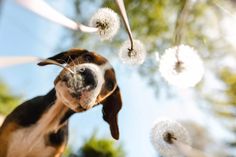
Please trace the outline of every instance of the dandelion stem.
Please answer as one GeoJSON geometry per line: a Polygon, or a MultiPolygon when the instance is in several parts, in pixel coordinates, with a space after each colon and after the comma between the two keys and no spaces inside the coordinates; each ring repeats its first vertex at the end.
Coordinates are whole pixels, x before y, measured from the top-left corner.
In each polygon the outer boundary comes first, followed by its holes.
{"type": "Polygon", "coordinates": [[[175,31],[174,35],[175,33],[174,40],[174,45],[179,45],[181,42],[183,34],[183,29],[185,24],[189,9],[189,0],[186,0],[182,3],[184,3],[182,6],[182,7],[177,17],[177,19],[175,27],[175,31]]]}
{"type": "Polygon", "coordinates": [[[2,68],[18,64],[23,64],[27,63],[38,62],[42,60],[41,58],[33,56],[3,56],[1,57],[0,58],[0,68],[2,68]]]}
{"type": "Polygon", "coordinates": [[[189,4],[189,0],[185,0],[183,5],[177,17],[177,21],[175,26],[175,30],[174,45],[177,46],[176,55],[177,64],[182,62],[179,59],[179,46],[182,40],[183,32],[184,25],[186,24],[186,19],[188,14],[189,4]]]}
{"type": "Polygon", "coordinates": [[[179,45],[177,45],[175,57],[176,57],[177,63],[175,64],[180,63],[179,54],[179,45]]]}
{"type": "Polygon", "coordinates": [[[123,19],[125,26],[126,29],[129,37],[131,46],[129,50],[130,51],[134,50],[133,49],[133,44],[134,46],[133,42],[133,38],[129,23],[126,10],[125,8],[124,1],[122,0],[116,0],[116,2],[120,11],[122,19],[123,19]]]}
{"type": "Polygon", "coordinates": [[[200,150],[194,148],[187,144],[182,143],[175,139],[173,139],[173,144],[175,144],[175,145],[182,155],[189,157],[212,157],[211,155],[207,154],[204,152],[200,150]]]}
{"type": "Polygon", "coordinates": [[[98,31],[98,28],[93,27],[89,27],[82,24],[74,21],[68,18],[59,12],[57,11],[49,5],[43,0],[17,0],[17,3],[28,9],[37,14],[49,20],[59,24],[70,29],[74,30],[78,30],[78,29],[83,32],[93,33],[98,31]]]}
{"type": "MultiPolygon", "coordinates": [[[[14,56],[8,57],[9,56],[5,57],[0,57],[0,68],[2,67],[13,66],[11,65],[21,64],[33,62],[36,62],[45,61],[45,59],[33,56],[14,56]]],[[[60,67],[62,67],[62,68],[67,70],[73,74],[75,74],[72,70],[60,64],[53,60],[47,59],[47,62],[49,62],[60,67]]]]}
{"type": "Polygon", "coordinates": [[[234,20],[236,20],[236,18],[233,14],[233,13],[228,10],[221,5],[221,4],[217,2],[213,2],[215,5],[216,6],[220,9],[226,14],[232,18],[234,20]]]}

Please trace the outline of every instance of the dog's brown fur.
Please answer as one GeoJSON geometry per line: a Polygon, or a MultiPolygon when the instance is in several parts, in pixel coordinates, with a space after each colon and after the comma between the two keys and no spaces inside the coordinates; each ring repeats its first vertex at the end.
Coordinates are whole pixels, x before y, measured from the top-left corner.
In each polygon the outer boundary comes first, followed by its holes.
{"type": "MultiPolygon", "coordinates": [[[[78,105],[78,98],[74,98],[69,92],[69,89],[63,85],[63,77],[66,72],[65,68],[54,81],[55,87],[46,95],[37,97],[25,102],[16,108],[12,113],[8,115],[0,129],[0,157],[60,157],[62,154],[66,146],[68,137],[68,119],[72,114],[90,109],[90,107],[85,106],[82,107],[78,105]]],[[[115,78],[115,73],[111,66],[104,70],[104,82],[98,96],[97,96],[95,104],[92,104],[93,107],[99,104],[103,104],[103,118],[110,126],[111,133],[114,139],[119,139],[119,131],[117,121],[117,117],[122,105],[120,91],[115,78]]],[[[106,59],[101,56],[86,50],[74,49],[59,54],[39,63],[40,66],[51,64],[50,59],[60,64],[67,64],[67,69],[79,64],[90,63],[99,66],[107,66],[108,62],[106,59]]]]}

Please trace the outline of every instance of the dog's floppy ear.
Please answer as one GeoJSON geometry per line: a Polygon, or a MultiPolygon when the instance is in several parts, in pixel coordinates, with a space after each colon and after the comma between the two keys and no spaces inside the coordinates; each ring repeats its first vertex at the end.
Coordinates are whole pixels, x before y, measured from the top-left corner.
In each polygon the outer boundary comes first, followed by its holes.
{"type": "Polygon", "coordinates": [[[117,86],[114,92],[107,98],[102,102],[103,106],[103,119],[109,124],[112,137],[117,140],[119,139],[119,135],[118,118],[118,113],[122,107],[122,103],[120,91],[118,86],[117,86]]]}
{"type": "Polygon", "coordinates": [[[68,63],[67,64],[74,60],[76,58],[85,53],[86,53],[90,52],[84,49],[71,49],[71,50],[63,52],[60,53],[54,56],[44,60],[38,63],[39,66],[43,66],[56,63],[59,64],[64,64],[68,63]]]}

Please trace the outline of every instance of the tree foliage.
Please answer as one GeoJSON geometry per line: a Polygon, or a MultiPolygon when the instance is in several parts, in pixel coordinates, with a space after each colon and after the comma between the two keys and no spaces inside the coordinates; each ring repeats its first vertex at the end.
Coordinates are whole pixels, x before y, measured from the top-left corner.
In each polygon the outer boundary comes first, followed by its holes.
{"type": "MultiPolygon", "coordinates": [[[[203,59],[209,73],[219,80],[221,80],[226,88],[219,95],[225,98],[221,100],[214,96],[215,90],[206,90],[208,86],[208,82],[204,79],[200,85],[196,89],[197,95],[201,95],[201,101],[206,101],[217,116],[219,114],[223,121],[227,121],[230,127],[229,130],[236,131],[235,123],[236,111],[236,73],[229,69],[219,68],[219,66],[223,67],[228,63],[219,64],[223,59],[228,57],[236,59],[235,51],[235,47],[226,40],[225,35],[225,27],[222,26],[222,22],[226,17],[234,19],[229,15],[231,11],[235,10],[235,1],[205,0],[198,0],[194,1],[186,0],[141,0],[137,1],[131,0],[125,0],[125,4],[127,11],[131,27],[134,37],[144,42],[148,53],[146,61],[143,65],[139,66],[138,71],[141,76],[145,78],[149,85],[159,94],[160,84],[163,86],[162,80],[158,72],[158,63],[156,60],[155,53],[162,54],[164,50],[177,44],[187,44],[196,48],[203,59]],[[209,91],[206,95],[205,91],[209,91]]],[[[92,48],[99,52],[108,52],[110,56],[117,57],[119,47],[124,40],[129,39],[124,29],[122,29],[115,38],[111,41],[101,43],[94,40],[94,36],[89,35],[78,32],[72,32],[73,46],[78,47],[87,47],[92,48]]],[[[101,0],[99,1],[91,0],[84,2],[76,0],[74,6],[77,20],[87,24],[89,17],[84,11],[86,9],[86,5],[93,5],[95,9],[101,7],[109,7],[118,12],[118,8],[114,1],[109,1],[101,0]]]]}
{"type": "MultiPolygon", "coordinates": [[[[145,44],[148,54],[146,62],[138,68],[140,75],[142,75],[158,94],[159,89],[159,85],[162,80],[158,74],[158,63],[155,56],[157,52],[161,55],[164,51],[164,50],[177,44],[187,44],[195,47],[206,61],[218,58],[232,50],[230,45],[222,37],[222,29],[219,25],[220,22],[224,13],[217,5],[222,5],[230,3],[230,1],[222,1],[219,3],[215,0],[202,0],[198,1],[180,0],[142,0],[136,1],[130,0],[126,0],[125,3],[131,27],[134,37],[141,40],[145,44]],[[217,36],[212,37],[215,33],[219,33],[217,36]]],[[[129,38],[124,29],[121,30],[116,37],[111,41],[102,42],[102,43],[96,41],[100,39],[94,40],[94,36],[77,32],[71,32],[73,45],[71,46],[78,47],[91,48],[101,53],[107,53],[112,57],[118,57],[117,53],[122,42],[129,38]]],[[[109,7],[118,12],[118,8],[114,1],[106,1],[102,0],[98,1],[91,0],[84,2],[77,0],[75,0],[75,10],[76,20],[80,21],[87,24],[89,17],[86,11],[86,6],[92,6],[95,8],[93,12],[100,7],[109,7]]]]}
{"type": "Polygon", "coordinates": [[[76,154],[70,154],[69,157],[125,157],[125,154],[123,148],[120,146],[114,144],[116,143],[112,140],[104,138],[100,138],[100,139],[95,136],[97,135],[92,135],[90,138],[85,141],[83,145],[76,154]]]}
{"type": "Polygon", "coordinates": [[[12,94],[9,88],[4,82],[0,81],[0,114],[5,115],[6,115],[12,111],[19,103],[20,101],[20,97],[16,96],[12,94]]]}

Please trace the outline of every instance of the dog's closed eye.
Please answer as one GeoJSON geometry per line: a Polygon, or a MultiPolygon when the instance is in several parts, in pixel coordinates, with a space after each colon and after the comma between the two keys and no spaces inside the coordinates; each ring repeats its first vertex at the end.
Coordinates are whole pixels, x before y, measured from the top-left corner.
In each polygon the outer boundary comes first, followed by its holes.
{"type": "Polygon", "coordinates": [[[112,91],[113,87],[114,89],[115,84],[113,80],[110,79],[106,81],[106,88],[110,91],[112,91]]]}
{"type": "Polygon", "coordinates": [[[93,56],[89,55],[90,54],[86,54],[82,56],[84,57],[83,58],[85,62],[93,62],[94,60],[93,56]]]}

